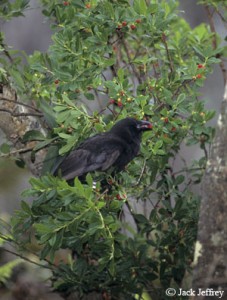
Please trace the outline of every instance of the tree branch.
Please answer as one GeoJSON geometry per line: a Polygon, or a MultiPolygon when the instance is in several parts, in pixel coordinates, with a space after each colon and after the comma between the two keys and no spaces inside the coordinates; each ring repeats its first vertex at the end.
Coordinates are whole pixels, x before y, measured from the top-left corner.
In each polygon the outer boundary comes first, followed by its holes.
{"type": "MultiPolygon", "coordinates": [[[[213,14],[212,14],[208,5],[205,5],[205,9],[207,13],[208,18],[211,30],[213,33],[214,34],[212,44],[214,50],[217,49],[217,39],[216,35],[217,35],[213,18],[213,14]]],[[[216,57],[220,59],[221,61],[219,64],[221,70],[223,75],[224,84],[226,87],[227,81],[227,71],[225,67],[224,62],[220,54],[216,54],[218,55],[216,57]]]]}
{"type": "MultiPolygon", "coordinates": [[[[43,149],[37,152],[36,151],[36,155],[35,162],[31,160],[31,156],[29,150],[21,151],[21,149],[31,149],[31,145],[29,141],[26,145],[21,142],[25,133],[31,130],[39,130],[45,137],[47,133],[45,120],[42,118],[43,114],[34,107],[19,101],[18,101],[16,92],[8,86],[2,84],[2,89],[0,93],[0,128],[4,133],[6,137],[12,144],[12,149],[11,153],[16,154],[18,153],[34,176],[40,176],[45,155],[46,155],[47,149],[43,149]]],[[[33,142],[33,148],[37,142],[33,142]]]]}

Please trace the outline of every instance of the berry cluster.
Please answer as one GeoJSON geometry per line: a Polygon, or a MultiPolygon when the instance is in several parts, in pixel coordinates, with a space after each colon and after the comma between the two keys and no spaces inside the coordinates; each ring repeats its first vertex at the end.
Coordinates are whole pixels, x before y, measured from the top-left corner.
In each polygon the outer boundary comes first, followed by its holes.
{"type": "Polygon", "coordinates": [[[132,30],[134,30],[138,27],[136,26],[142,22],[142,20],[140,19],[136,19],[135,22],[127,24],[129,23],[126,21],[125,20],[120,23],[118,23],[117,28],[119,30],[120,30],[124,27],[127,27],[131,29],[132,30]]]}
{"type": "Polygon", "coordinates": [[[113,99],[111,98],[109,102],[111,104],[117,105],[119,107],[123,107],[123,103],[127,102],[131,103],[129,102],[132,102],[132,98],[127,96],[125,92],[126,91],[121,90],[118,94],[117,92],[117,97],[118,97],[117,99],[113,99]]]}
{"type": "Polygon", "coordinates": [[[203,71],[204,68],[205,70],[205,65],[203,64],[198,64],[197,67],[199,71],[199,73],[194,76],[193,75],[193,79],[196,79],[194,80],[199,79],[203,78],[203,73],[205,73],[201,71],[203,71]]]}

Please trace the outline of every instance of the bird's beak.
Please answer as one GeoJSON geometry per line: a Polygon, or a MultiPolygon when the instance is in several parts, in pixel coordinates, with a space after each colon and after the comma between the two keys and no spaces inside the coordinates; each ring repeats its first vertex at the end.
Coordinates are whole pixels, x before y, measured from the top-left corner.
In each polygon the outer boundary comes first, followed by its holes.
{"type": "Polygon", "coordinates": [[[151,130],[153,126],[152,125],[150,122],[142,120],[143,121],[139,121],[141,122],[137,125],[137,128],[143,131],[147,130],[151,130]]]}

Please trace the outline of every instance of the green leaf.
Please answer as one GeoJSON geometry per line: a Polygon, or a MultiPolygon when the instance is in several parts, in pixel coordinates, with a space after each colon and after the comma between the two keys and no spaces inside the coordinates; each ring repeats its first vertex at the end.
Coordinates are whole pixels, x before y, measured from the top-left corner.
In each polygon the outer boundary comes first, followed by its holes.
{"type": "Polygon", "coordinates": [[[6,144],[7,143],[2,143],[4,144],[1,144],[0,148],[0,152],[2,152],[4,154],[8,154],[10,151],[10,145],[6,144]]]}
{"type": "Polygon", "coordinates": [[[174,182],[174,186],[175,184],[176,186],[182,184],[184,182],[185,178],[183,175],[179,175],[175,178],[174,182]]]}
{"type": "Polygon", "coordinates": [[[89,172],[86,176],[86,181],[90,187],[93,187],[93,179],[90,173],[89,172]]]}
{"type": "Polygon", "coordinates": [[[59,155],[62,155],[69,152],[73,147],[74,145],[74,143],[69,143],[67,144],[60,149],[59,151],[59,155]]]}
{"type": "Polygon", "coordinates": [[[133,2],[133,6],[135,10],[138,14],[146,16],[147,14],[147,5],[145,0],[134,0],[133,2]]]}
{"type": "Polygon", "coordinates": [[[108,269],[112,277],[114,277],[116,273],[116,265],[114,264],[116,264],[114,260],[115,259],[112,259],[109,264],[109,268],[108,269]]]}
{"type": "Polygon", "coordinates": [[[79,195],[84,196],[85,195],[84,192],[84,186],[83,185],[78,178],[79,177],[75,177],[74,181],[74,185],[77,189],[78,194],[81,194],[79,195]]]}
{"type": "Polygon", "coordinates": [[[18,86],[19,88],[24,89],[25,89],[24,81],[23,80],[21,74],[21,72],[17,70],[11,69],[10,68],[10,73],[13,78],[18,86]]]}
{"type": "Polygon", "coordinates": [[[6,282],[11,276],[14,268],[19,264],[24,262],[24,260],[18,258],[0,266],[0,282],[5,283],[6,283],[6,282]]]}
{"type": "Polygon", "coordinates": [[[48,224],[36,223],[33,225],[35,229],[36,229],[38,233],[43,234],[53,233],[53,228],[48,224]]]}
{"type": "Polygon", "coordinates": [[[193,48],[197,54],[198,54],[202,57],[207,57],[204,55],[204,51],[198,46],[193,46],[193,48]]]}
{"type": "Polygon", "coordinates": [[[187,96],[183,93],[179,95],[176,101],[178,106],[180,104],[183,102],[184,102],[184,101],[186,97],[187,96]]]}
{"type": "Polygon", "coordinates": [[[26,202],[22,200],[21,202],[21,206],[22,210],[23,210],[30,215],[32,214],[31,208],[30,207],[27,202],[26,202]]]}
{"type": "Polygon", "coordinates": [[[37,144],[36,145],[33,149],[33,151],[37,151],[41,149],[46,147],[48,145],[52,143],[54,139],[47,139],[37,144]]]}
{"type": "Polygon", "coordinates": [[[90,93],[85,93],[84,95],[87,99],[88,100],[94,100],[95,98],[94,94],[90,93]]]}
{"type": "Polygon", "coordinates": [[[40,131],[36,130],[29,130],[31,131],[27,131],[24,135],[22,139],[23,143],[25,143],[31,141],[44,141],[42,140],[46,139],[44,135],[40,131]]]}
{"type": "Polygon", "coordinates": [[[48,124],[51,128],[53,128],[57,126],[56,117],[56,115],[54,111],[52,106],[46,101],[42,100],[40,100],[40,108],[44,114],[45,119],[48,124]]]}
{"type": "Polygon", "coordinates": [[[59,151],[58,146],[54,146],[56,145],[48,147],[48,150],[45,158],[43,162],[42,173],[42,175],[44,175],[49,172],[50,174],[53,169],[57,161],[57,159],[59,156],[59,151]]]}
{"type": "Polygon", "coordinates": [[[150,222],[148,220],[144,215],[140,214],[133,214],[134,217],[138,222],[146,224],[150,222]]]}
{"type": "Polygon", "coordinates": [[[121,83],[124,81],[124,75],[125,77],[124,69],[120,68],[119,67],[117,74],[120,84],[121,83]]]}

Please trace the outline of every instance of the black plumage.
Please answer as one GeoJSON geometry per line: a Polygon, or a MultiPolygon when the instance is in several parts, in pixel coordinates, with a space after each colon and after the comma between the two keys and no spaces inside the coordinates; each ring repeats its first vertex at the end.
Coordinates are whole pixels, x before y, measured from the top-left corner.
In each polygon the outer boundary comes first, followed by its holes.
{"type": "Polygon", "coordinates": [[[143,132],[152,128],[151,122],[145,121],[140,121],[133,118],[125,118],[116,123],[111,129],[110,131],[93,136],[87,139],[83,142],[66,157],[57,168],[54,173],[56,175],[60,174],[65,180],[70,180],[76,177],[82,177],[88,173],[96,170],[105,171],[112,167],[114,168],[114,171],[118,172],[124,169],[124,168],[139,152],[142,133],[143,132]]]}

